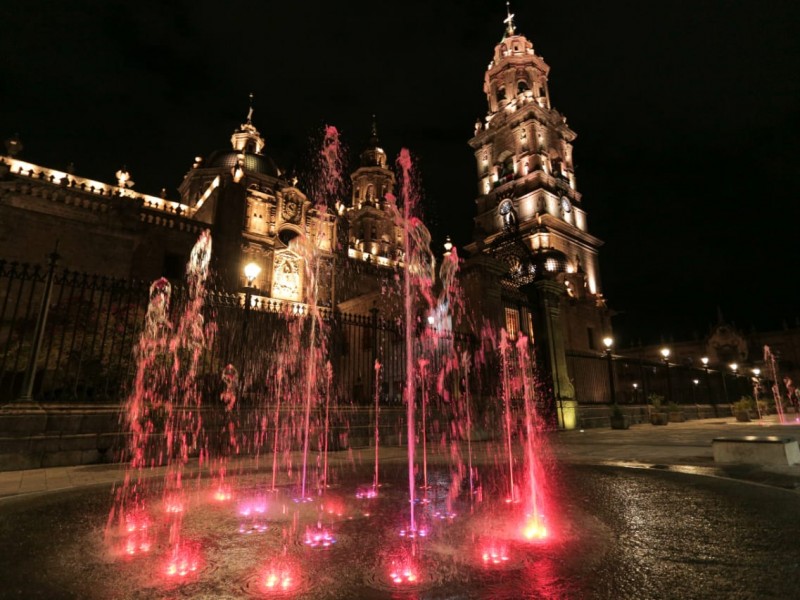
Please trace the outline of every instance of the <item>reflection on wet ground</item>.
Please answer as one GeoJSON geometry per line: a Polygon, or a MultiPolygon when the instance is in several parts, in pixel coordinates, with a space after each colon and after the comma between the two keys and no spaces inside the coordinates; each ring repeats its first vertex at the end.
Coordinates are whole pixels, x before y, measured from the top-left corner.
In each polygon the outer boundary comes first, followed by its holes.
{"type": "MultiPolygon", "coordinates": [[[[198,493],[185,519],[185,533],[194,545],[174,570],[186,576],[170,580],[165,552],[167,544],[155,525],[132,524],[133,548],[106,543],[103,535],[110,499],[106,486],[7,501],[0,513],[0,549],[7,558],[2,567],[2,597],[47,598],[275,597],[280,598],[494,598],[786,598],[797,597],[793,576],[800,561],[795,493],[662,469],[634,469],[617,466],[560,465],[552,492],[557,513],[549,515],[552,534],[546,543],[528,544],[515,536],[510,509],[487,497],[471,511],[468,499],[449,508],[437,500],[436,485],[425,511],[430,534],[416,543],[417,553],[399,536],[406,499],[402,467],[386,467],[386,484],[376,498],[356,499],[358,479],[343,480],[318,503],[295,504],[288,493],[272,497],[258,494],[259,475],[242,476],[236,497],[217,503],[206,491],[198,493]],[[330,543],[307,544],[317,538],[330,543]]],[[[438,473],[438,482],[447,482],[446,473],[438,473]]]]}

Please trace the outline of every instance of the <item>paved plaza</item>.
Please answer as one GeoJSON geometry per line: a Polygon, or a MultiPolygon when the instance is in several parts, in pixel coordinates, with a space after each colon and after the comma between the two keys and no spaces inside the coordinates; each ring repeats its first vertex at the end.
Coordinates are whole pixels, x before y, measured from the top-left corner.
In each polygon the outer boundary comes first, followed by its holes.
{"type": "MultiPolygon", "coordinates": [[[[572,463],[601,464],[648,468],[666,468],[692,474],[729,477],[789,489],[800,490],[800,465],[782,466],[737,465],[721,467],[714,464],[710,442],[717,436],[779,436],[800,439],[800,423],[794,421],[784,424],[778,423],[775,416],[770,416],[761,421],[740,424],[730,417],[671,423],[663,428],[647,424],[635,425],[626,431],[602,428],[551,433],[551,449],[558,460],[572,463]]],[[[47,468],[16,471],[0,472],[0,498],[13,496],[71,489],[94,485],[111,484],[124,476],[124,464],[102,464],[47,468]]],[[[404,460],[406,450],[396,447],[381,449],[382,460],[404,460]]],[[[371,461],[372,449],[364,448],[352,452],[353,460],[371,461]]],[[[332,461],[347,461],[351,459],[348,451],[333,454],[332,461]]],[[[241,460],[243,468],[259,467],[252,458],[241,460]]]]}

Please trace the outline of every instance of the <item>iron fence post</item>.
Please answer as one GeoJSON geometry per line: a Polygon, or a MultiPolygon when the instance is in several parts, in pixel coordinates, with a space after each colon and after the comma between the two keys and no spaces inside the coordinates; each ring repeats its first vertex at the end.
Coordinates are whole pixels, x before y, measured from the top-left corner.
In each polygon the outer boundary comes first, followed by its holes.
{"type": "Polygon", "coordinates": [[[34,331],[31,353],[24,377],[20,401],[33,401],[33,390],[35,379],[36,369],[43,339],[48,314],[56,266],[60,257],[57,252],[58,246],[58,241],[53,251],[49,256],[48,265],[48,270],[45,283],[45,287],[34,331]]]}

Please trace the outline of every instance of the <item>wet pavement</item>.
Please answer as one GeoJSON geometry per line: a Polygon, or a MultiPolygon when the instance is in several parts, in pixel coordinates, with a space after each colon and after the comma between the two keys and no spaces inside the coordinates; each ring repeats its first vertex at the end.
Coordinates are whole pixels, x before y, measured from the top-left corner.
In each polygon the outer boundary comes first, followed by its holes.
{"type": "MultiPolygon", "coordinates": [[[[800,442],[800,421],[780,425],[773,415],[761,422],[739,423],[733,418],[708,419],[675,423],[659,427],[646,424],[632,426],[629,430],[615,430],[603,428],[557,432],[550,435],[551,448],[556,459],[573,463],[616,464],[634,467],[647,467],[666,465],[673,469],[682,469],[700,474],[727,474],[735,478],[786,488],[800,488],[800,465],[781,467],[772,466],[742,465],[720,468],[714,466],[711,443],[715,437],[735,435],[777,435],[796,438],[800,442]]],[[[15,495],[67,490],[102,483],[111,484],[124,476],[124,468],[115,464],[102,464],[0,472],[0,499],[15,495]]],[[[331,453],[332,460],[366,462],[371,460],[374,452],[370,447],[350,452],[331,453]]],[[[403,460],[405,449],[392,447],[381,449],[382,459],[403,460]]],[[[241,459],[243,465],[256,468],[258,463],[251,459],[241,459]]],[[[476,443],[474,447],[478,450],[484,445],[476,443]]]]}
{"type": "MultiPolygon", "coordinates": [[[[467,518],[468,506],[460,505],[458,518],[436,526],[421,555],[426,583],[397,591],[388,579],[386,568],[405,498],[402,470],[403,448],[382,449],[388,481],[386,492],[367,512],[354,498],[356,476],[344,477],[330,497],[340,497],[343,516],[330,522],[340,536],[334,547],[313,552],[295,540],[288,549],[296,561],[297,587],[289,594],[264,591],[262,565],[296,533],[285,516],[273,515],[269,527],[244,544],[235,514],[213,506],[200,507],[188,521],[188,530],[203,543],[206,558],[197,579],[183,586],[166,585],[154,575],[162,566],[151,558],[123,561],[109,554],[104,528],[111,503],[110,483],[119,481],[124,471],[114,464],[0,473],[0,552],[9,559],[0,566],[0,598],[234,598],[247,597],[338,598],[501,599],[532,598],[685,599],[689,598],[776,599],[800,598],[794,578],[800,564],[800,466],[766,467],[755,465],[716,466],[712,461],[711,439],[724,435],[778,435],[800,439],[800,424],[782,425],[773,422],[740,424],[731,419],[713,419],[661,426],[639,425],[625,431],[605,429],[553,433],[550,448],[556,460],[549,474],[552,538],[544,545],[523,544],[507,535],[508,564],[490,569],[480,562],[483,540],[492,535],[502,538],[508,519],[501,504],[488,501],[483,509],[467,518]]],[[[330,463],[368,473],[371,449],[363,453],[336,453],[330,463]]],[[[248,460],[238,466],[255,467],[248,460]]]]}
{"type": "Polygon", "coordinates": [[[772,466],[752,464],[718,465],[714,463],[711,443],[714,438],[728,436],[776,436],[792,438],[800,441],[800,422],[793,420],[783,424],[779,423],[776,416],[772,415],[761,420],[741,424],[733,418],[707,419],[657,426],[648,424],[636,425],[627,430],[616,430],[602,428],[554,433],[550,438],[553,452],[559,459],[573,463],[604,464],[643,468],[667,469],[692,474],[725,477],[792,490],[800,490],[800,465],[772,466]]]}

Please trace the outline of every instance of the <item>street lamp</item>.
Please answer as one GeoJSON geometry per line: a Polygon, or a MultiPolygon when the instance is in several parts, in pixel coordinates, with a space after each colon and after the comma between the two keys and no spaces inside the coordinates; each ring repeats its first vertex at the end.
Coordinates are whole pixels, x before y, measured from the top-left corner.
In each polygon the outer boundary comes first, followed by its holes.
{"type": "Polygon", "coordinates": [[[616,398],[614,376],[613,358],[612,354],[613,338],[605,336],[602,341],[606,348],[605,353],[607,359],[609,383],[610,399],[612,404],[616,404],[616,398]]]}
{"type": "Polygon", "coordinates": [[[759,416],[759,420],[763,419],[759,403],[760,377],[761,370],[758,368],[753,368],[752,370],[753,376],[751,380],[752,381],[754,398],[756,404],[756,408],[759,416]]]}
{"type": "Polygon", "coordinates": [[[660,351],[663,361],[665,365],[667,385],[667,401],[669,404],[672,400],[672,390],[669,367],[669,357],[671,353],[670,349],[666,347],[662,347],[660,351]]]}
{"type": "Polygon", "coordinates": [[[243,267],[243,272],[246,279],[245,294],[245,304],[244,309],[245,313],[242,325],[242,336],[243,342],[250,311],[252,306],[252,294],[255,289],[253,285],[261,271],[261,267],[256,262],[249,262],[243,267]]]}
{"type": "Polygon", "coordinates": [[[445,257],[450,255],[453,248],[453,245],[450,236],[446,236],[446,240],[444,244],[445,253],[445,257]]]}
{"type": "Polygon", "coordinates": [[[707,391],[708,400],[713,406],[715,417],[717,414],[717,410],[715,398],[713,397],[711,387],[709,373],[709,359],[706,355],[700,358],[705,375],[705,380],[707,391]]]}
{"type": "MultiPolygon", "coordinates": [[[[738,372],[738,364],[735,362],[729,365],[734,377],[734,399],[735,401],[736,389],[738,386],[738,378],[737,380],[738,372]]],[[[728,396],[727,391],[725,396],[728,396]]],[[[723,379],[724,382],[724,376],[723,379]]]]}
{"type": "Polygon", "coordinates": [[[252,287],[253,283],[260,273],[261,272],[261,268],[256,262],[250,262],[246,264],[243,270],[248,286],[252,287]]]}
{"type": "Polygon", "coordinates": [[[693,385],[692,390],[693,403],[696,404],[697,402],[696,394],[697,388],[699,384],[699,379],[693,379],[692,381],[693,385]]]}
{"type": "Polygon", "coordinates": [[[634,392],[634,403],[638,403],[638,391],[639,385],[636,381],[632,385],[634,392]]]}

